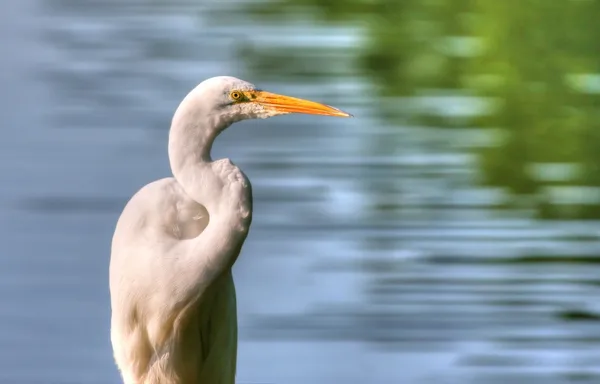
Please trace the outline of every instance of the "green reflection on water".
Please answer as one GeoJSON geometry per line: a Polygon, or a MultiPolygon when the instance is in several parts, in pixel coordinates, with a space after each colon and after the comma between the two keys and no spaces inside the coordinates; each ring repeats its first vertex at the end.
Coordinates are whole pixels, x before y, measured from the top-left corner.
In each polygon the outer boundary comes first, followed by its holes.
{"type": "MultiPolygon", "coordinates": [[[[354,76],[369,79],[380,100],[369,102],[378,107],[381,117],[393,123],[407,123],[427,129],[438,128],[473,128],[490,133],[491,145],[474,145],[464,150],[477,155],[481,184],[505,188],[511,194],[502,207],[532,207],[540,218],[600,218],[600,193],[594,188],[582,189],[581,186],[600,187],[600,52],[598,48],[600,0],[504,0],[274,0],[249,6],[249,13],[262,20],[280,21],[284,18],[311,18],[328,25],[353,27],[360,31],[363,43],[350,49],[353,60],[345,59],[345,54],[327,49],[298,48],[274,49],[247,56],[255,73],[315,79],[336,76],[354,76]],[[430,96],[474,96],[487,101],[487,108],[467,107],[467,113],[450,114],[438,107],[412,108],[407,98],[430,96]],[[570,166],[563,175],[557,176],[553,164],[570,166]]],[[[394,154],[393,149],[383,141],[374,147],[375,154],[394,154]]]]}

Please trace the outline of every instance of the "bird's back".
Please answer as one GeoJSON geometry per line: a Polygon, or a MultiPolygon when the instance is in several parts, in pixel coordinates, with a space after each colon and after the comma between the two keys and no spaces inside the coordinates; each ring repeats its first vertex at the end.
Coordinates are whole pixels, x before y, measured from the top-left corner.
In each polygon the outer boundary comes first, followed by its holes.
{"type": "MultiPolygon", "coordinates": [[[[208,224],[208,214],[205,208],[188,197],[175,179],[166,178],[147,185],[135,194],[125,207],[118,221],[113,238],[110,263],[111,323],[111,337],[115,359],[126,384],[234,384],[237,348],[237,323],[235,290],[230,268],[226,270],[208,286],[196,302],[183,306],[179,299],[181,269],[186,267],[180,263],[181,246],[185,241],[200,237],[208,224]]],[[[202,250],[198,250],[198,262],[202,261],[202,250]]]]}

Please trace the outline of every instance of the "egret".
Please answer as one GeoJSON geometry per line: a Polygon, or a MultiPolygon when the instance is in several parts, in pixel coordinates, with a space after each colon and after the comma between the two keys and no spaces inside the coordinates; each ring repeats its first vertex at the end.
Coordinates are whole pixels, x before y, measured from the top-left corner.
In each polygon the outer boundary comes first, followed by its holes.
{"type": "Polygon", "coordinates": [[[278,115],[294,113],[346,117],[352,116],[328,105],[259,90],[252,84],[233,77],[221,76],[205,80],[188,93],[175,111],[169,132],[168,155],[173,176],[153,182],[141,188],[128,202],[118,220],[112,241],[109,275],[111,306],[111,342],[115,361],[125,384],[234,384],[237,359],[237,320],[236,295],[231,269],[249,232],[252,214],[252,195],[251,184],[243,172],[228,159],[211,160],[211,147],[218,134],[234,123],[246,119],[267,118],[278,115]]]}

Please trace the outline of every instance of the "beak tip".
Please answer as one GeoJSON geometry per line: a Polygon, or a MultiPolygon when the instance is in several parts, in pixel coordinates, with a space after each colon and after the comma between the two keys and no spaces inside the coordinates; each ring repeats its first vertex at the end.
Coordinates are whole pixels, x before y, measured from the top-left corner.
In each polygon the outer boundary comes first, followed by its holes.
{"type": "Polygon", "coordinates": [[[347,118],[354,118],[354,115],[351,114],[347,112],[337,108],[329,106],[331,108],[337,111],[337,116],[347,118]]]}

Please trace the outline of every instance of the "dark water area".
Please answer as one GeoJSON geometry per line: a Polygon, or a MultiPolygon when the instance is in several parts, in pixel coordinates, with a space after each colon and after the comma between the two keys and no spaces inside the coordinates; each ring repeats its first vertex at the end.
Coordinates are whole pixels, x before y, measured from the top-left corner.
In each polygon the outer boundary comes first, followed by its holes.
{"type": "Polygon", "coordinates": [[[204,78],[229,73],[269,90],[322,101],[354,113],[355,119],[324,119],[305,116],[290,116],[238,124],[222,134],[215,146],[215,157],[231,157],[252,180],[255,199],[253,228],[234,271],[238,294],[240,333],[238,382],[283,384],[368,383],[537,383],[600,383],[600,139],[599,133],[600,53],[597,49],[599,1],[514,2],[452,1],[322,1],[208,2],[30,0],[5,2],[0,13],[0,90],[2,126],[0,182],[0,383],[119,383],[109,341],[108,264],[112,231],[124,203],[144,184],[169,175],[166,142],[171,115],[183,96],[204,78]]]}

